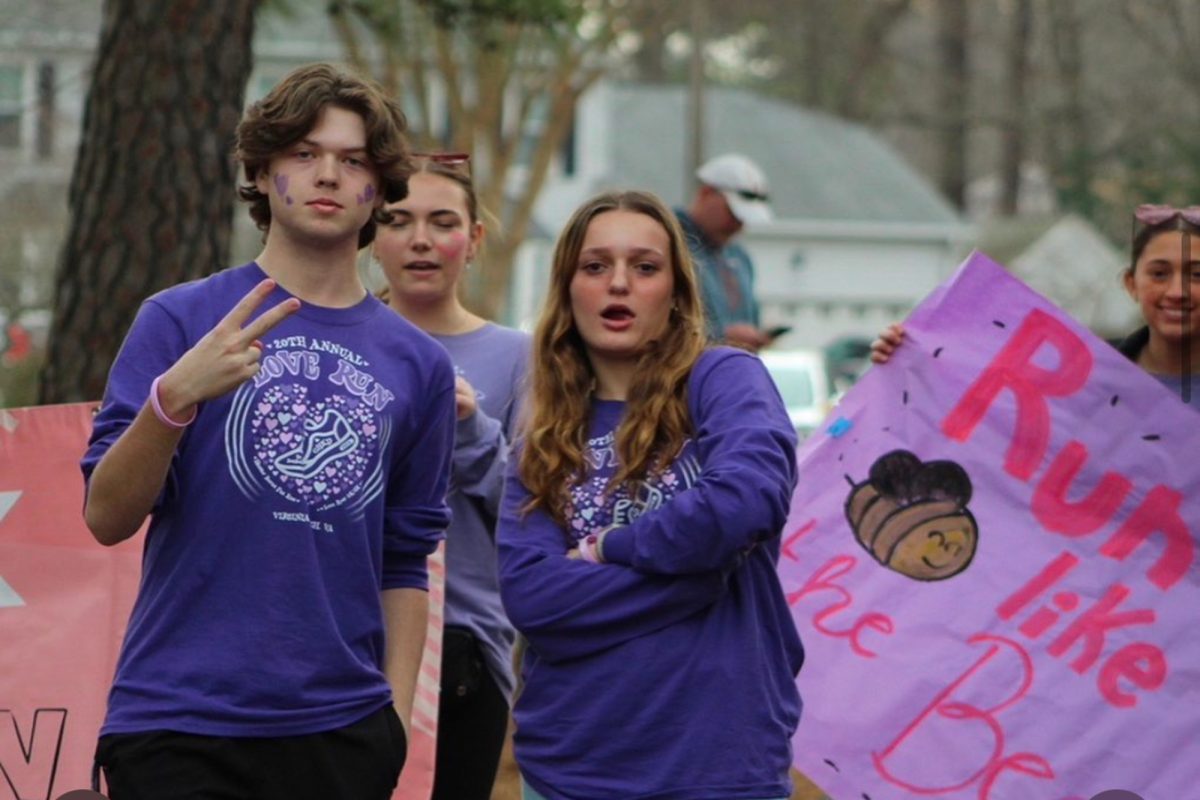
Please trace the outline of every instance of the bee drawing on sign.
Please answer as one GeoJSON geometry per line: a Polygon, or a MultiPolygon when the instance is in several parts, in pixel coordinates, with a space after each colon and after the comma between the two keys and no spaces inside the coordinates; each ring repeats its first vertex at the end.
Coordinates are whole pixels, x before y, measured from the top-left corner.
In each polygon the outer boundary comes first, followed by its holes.
{"type": "Polygon", "coordinates": [[[959,464],[946,460],[923,462],[911,452],[896,449],[880,457],[872,464],[867,479],[859,483],[847,476],[851,489],[845,504],[845,515],[859,543],[880,565],[919,581],[945,580],[966,570],[975,555],[979,536],[976,520],[967,507],[973,493],[970,478],[959,464]]]}

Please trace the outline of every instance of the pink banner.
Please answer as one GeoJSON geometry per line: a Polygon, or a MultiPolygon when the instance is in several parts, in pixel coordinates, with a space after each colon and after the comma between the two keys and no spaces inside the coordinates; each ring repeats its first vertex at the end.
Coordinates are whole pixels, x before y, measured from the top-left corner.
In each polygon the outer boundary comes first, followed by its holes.
{"type": "Polygon", "coordinates": [[[986,800],[1085,800],[1104,790],[1125,789],[1152,800],[1196,797],[1200,783],[1200,637],[1195,634],[1200,585],[1195,553],[1200,521],[1200,417],[1164,387],[987,258],[976,253],[906,320],[907,339],[888,366],[871,369],[800,452],[800,482],[786,533],[779,571],[809,656],[798,680],[806,708],[795,742],[796,766],[836,798],[986,800]]]}
{"type": "MultiPolygon", "coordinates": [[[[77,404],[0,411],[0,640],[0,800],[50,800],[70,790],[89,788],[93,753],[120,644],[140,575],[141,535],[111,549],[97,545],[81,521],[83,484],[78,464],[91,429],[92,404],[77,404]]],[[[422,666],[408,760],[395,800],[427,800],[431,793],[439,676],[444,565],[440,548],[430,565],[431,591],[430,634],[422,666]]]]}

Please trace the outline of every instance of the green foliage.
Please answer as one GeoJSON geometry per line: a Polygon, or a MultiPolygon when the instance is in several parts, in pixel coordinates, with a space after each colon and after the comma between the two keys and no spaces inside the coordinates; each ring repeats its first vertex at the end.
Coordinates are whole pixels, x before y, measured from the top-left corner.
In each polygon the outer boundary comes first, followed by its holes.
{"type": "Polygon", "coordinates": [[[1097,170],[1093,163],[1092,169],[1104,176],[1093,179],[1086,192],[1076,187],[1060,192],[1059,199],[1065,209],[1074,210],[1088,217],[1117,243],[1129,244],[1132,208],[1141,203],[1164,203],[1177,206],[1194,205],[1200,195],[1200,142],[1189,135],[1190,126],[1184,125],[1176,129],[1156,131],[1153,136],[1129,136],[1116,145],[1106,158],[1109,169],[1097,170]]]}
{"type": "Polygon", "coordinates": [[[477,26],[490,23],[498,23],[525,25],[530,24],[549,27],[559,24],[577,21],[581,4],[563,0],[415,0],[418,4],[424,7],[439,26],[446,29],[462,26],[477,26]]]}
{"type": "MultiPolygon", "coordinates": [[[[477,28],[492,24],[533,25],[549,28],[561,24],[578,22],[582,9],[582,4],[569,0],[410,0],[411,4],[425,12],[440,29],[477,28]]],[[[404,14],[403,3],[392,0],[328,0],[327,11],[331,16],[348,15],[376,24],[391,25],[404,14]]],[[[298,0],[272,0],[285,10],[298,0]]]]}
{"type": "Polygon", "coordinates": [[[9,408],[37,405],[38,375],[42,364],[44,353],[40,350],[16,364],[11,366],[0,363],[0,407],[9,408]]]}
{"type": "Polygon", "coordinates": [[[576,105],[581,95],[624,56],[618,43],[639,19],[654,17],[645,11],[654,0],[322,0],[348,61],[362,73],[372,75],[404,104],[414,150],[437,149],[471,152],[473,177],[480,205],[499,220],[489,233],[483,268],[472,273],[467,286],[468,304],[488,317],[502,315],[515,252],[530,229],[534,203],[573,124],[576,105]],[[510,171],[520,169],[522,190],[514,194],[506,190],[510,171]]]}

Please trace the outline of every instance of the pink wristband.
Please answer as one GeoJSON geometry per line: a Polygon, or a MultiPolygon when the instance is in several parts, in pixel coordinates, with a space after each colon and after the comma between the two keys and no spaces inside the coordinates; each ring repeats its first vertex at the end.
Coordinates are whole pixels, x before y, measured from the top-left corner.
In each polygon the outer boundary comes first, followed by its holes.
{"type": "Polygon", "coordinates": [[[579,541],[579,551],[582,559],[590,563],[603,564],[604,562],[602,547],[604,538],[612,527],[603,530],[597,534],[590,534],[579,541]]]}
{"type": "Polygon", "coordinates": [[[585,561],[595,564],[600,563],[597,548],[598,535],[594,534],[590,534],[579,541],[579,550],[581,558],[585,561]]]}
{"type": "Polygon", "coordinates": [[[152,408],[156,416],[161,422],[170,427],[176,429],[180,429],[188,427],[196,418],[198,412],[198,408],[194,406],[190,417],[185,421],[179,422],[168,416],[160,404],[159,395],[159,384],[162,374],[154,379],[151,385],[150,390],[149,397],[152,408]]]}

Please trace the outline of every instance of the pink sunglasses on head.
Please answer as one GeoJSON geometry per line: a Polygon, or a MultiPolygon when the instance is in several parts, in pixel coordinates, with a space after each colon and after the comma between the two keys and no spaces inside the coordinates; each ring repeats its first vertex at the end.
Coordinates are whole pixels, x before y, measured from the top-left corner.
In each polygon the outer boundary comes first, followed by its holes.
{"type": "Polygon", "coordinates": [[[421,159],[445,166],[456,168],[462,168],[469,176],[470,170],[470,154],[463,152],[413,152],[411,154],[414,159],[421,159]]]}
{"type": "Polygon", "coordinates": [[[1141,204],[1135,209],[1133,216],[1136,221],[1148,226],[1157,226],[1179,217],[1190,224],[1200,227],[1200,206],[1190,206],[1179,208],[1162,204],[1141,204]]]}

